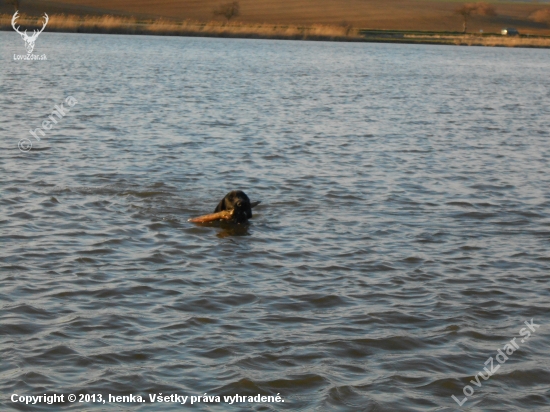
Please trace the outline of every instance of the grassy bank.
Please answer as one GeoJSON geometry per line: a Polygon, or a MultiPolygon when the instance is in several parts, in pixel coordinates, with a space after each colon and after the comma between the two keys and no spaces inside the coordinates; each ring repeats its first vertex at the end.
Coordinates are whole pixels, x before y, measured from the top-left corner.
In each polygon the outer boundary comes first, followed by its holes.
{"type": "MultiPolygon", "coordinates": [[[[226,23],[218,21],[202,22],[189,20],[178,22],[164,19],[140,20],[131,17],[103,16],[82,16],[58,14],[50,16],[46,31],[57,32],[119,34],[131,34],[185,36],[220,37],[278,39],[381,42],[400,43],[435,44],[481,46],[520,47],[550,47],[550,37],[536,36],[523,36],[507,37],[496,34],[468,34],[436,32],[373,30],[360,30],[348,24],[332,25],[288,25],[237,23],[226,23]]],[[[40,28],[42,23],[41,18],[22,15],[18,21],[22,28],[29,30],[40,28]]],[[[0,15],[0,30],[13,30],[11,26],[11,15],[0,15]]]]}
{"type": "Polygon", "coordinates": [[[427,44],[459,45],[464,46],[510,47],[525,47],[550,48],[550,36],[503,36],[496,33],[474,34],[469,34],[442,32],[401,31],[361,30],[358,33],[364,37],[365,41],[380,42],[410,43],[427,44]]]}
{"type": "MultiPolygon", "coordinates": [[[[134,34],[180,36],[226,37],[245,38],[290,39],[344,41],[359,41],[364,38],[358,34],[358,30],[348,25],[310,25],[306,26],[240,23],[226,23],[218,21],[203,22],[186,20],[181,22],[176,22],[164,19],[148,20],[139,20],[131,17],[103,16],[80,16],[59,14],[50,16],[49,22],[46,30],[52,32],[96,33],[113,34],[134,34]]],[[[17,20],[21,27],[30,30],[41,28],[42,19],[23,15],[17,20]]],[[[11,15],[0,15],[0,30],[14,30],[11,26],[11,15]]]]}
{"type": "Polygon", "coordinates": [[[502,47],[527,47],[550,48],[550,37],[522,36],[513,36],[509,37],[491,34],[485,35],[468,34],[452,35],[439,35],[424,36],[418,35],[406,35],[405,38],[413,41],[418,38],[421,42],[429,40],[433,43],[452,44],[456,45],[475,46],[502,47]]]}

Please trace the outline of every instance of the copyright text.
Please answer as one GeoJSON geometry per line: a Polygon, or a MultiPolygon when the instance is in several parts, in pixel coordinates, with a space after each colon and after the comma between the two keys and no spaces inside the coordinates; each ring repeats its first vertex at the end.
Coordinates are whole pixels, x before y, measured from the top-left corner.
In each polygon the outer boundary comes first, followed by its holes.
{"type": "Polygon", "coordinates": [[[276,395],[241,395],[237,394],[233,395],[210,395],[207,393],[192,396],[175,394],[133,394],[128,395],[96,394],[45,394],[36,396],[32,395],[23,395],[15,393],[10,396],[13,403],[37,404],[72,403],[98,403],[102,404],[113,403],[177,403],[183,405],[201,403],[222,403],[226,404],[243,403],[278,403],[285,402],[278,392],[276,395]]]}

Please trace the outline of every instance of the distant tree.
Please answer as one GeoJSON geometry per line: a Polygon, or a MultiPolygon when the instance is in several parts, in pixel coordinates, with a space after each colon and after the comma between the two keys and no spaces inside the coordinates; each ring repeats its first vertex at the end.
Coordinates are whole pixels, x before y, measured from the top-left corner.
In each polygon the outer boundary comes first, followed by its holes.
{"type": "Polygon", "coordinates": [[[545,23],[549,25],[550,25],[550,8],[546,8],[548,9],[541,9],[536,11],[529,16],[530,19],[535,22],[541,23],[545,23]]]}
{"type": "Polygon", "coordinates": [[[344,28],[345,32],[345,35],[348,36],[353,29],[353,25],[349,22],[344,20],[340,24],[341,27],[344,28]]]}
{"type": "Polygon", "coordinates": [[[7,5],[8,4],[12,4],[14,7],[15,11],[19,10],[20,5],[20,1],[18,0],[6,0],[7,5]]]}
{"type": "Polygon", "coordinates": [[[456,9],[454,14],[460,15],[463,20],[463,33],[466,33],[467,29],[467,25],[469,20],[472,15],[476,15],[495,16],[496,14],[494,7],[486,3],[480,2],[476,3],[468,3],[464,4],[456,9]]]}
{"type": "Polygon", "coordinates": [[[235,1],[234,2],[230,2],[222,4],[218,8],[214,10],[213,14],[216,16],[222,16],[226,18],[228,22],[229,21],[234,17],[236,17],[240,15],[240,7],[239,2],[235,1]]]}

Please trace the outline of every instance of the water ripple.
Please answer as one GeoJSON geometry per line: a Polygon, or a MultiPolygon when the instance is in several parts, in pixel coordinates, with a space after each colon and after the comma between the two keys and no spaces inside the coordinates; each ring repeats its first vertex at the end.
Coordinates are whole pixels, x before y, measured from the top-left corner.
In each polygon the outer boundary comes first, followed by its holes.
{"type": "MultiPolygon", "coordinates": [[[[190,395],[281,394],[285,404],[234,404],[231,410],[442,411],[458,409],[450,395],[463,397],[463,387],[532,317],[541,327],[467,402],[464,408],[487,411],[544,410],[550,404],[548,360],[550,273],[550,194],[548,131],[550,127],[550,60],[545,50],[434,47],[430,46],[88,35],[42,33],[39,44],[49,58],[40,64],[9,60],[20,41],[7,32],[0,32],[0,58],[6,83],[0,98],[0,173],[0,267],[0,329],[2,410],[60,410],[64,405],[27,406],[8,402],[9,394],[78,393],[127,394],[174,393],[190,395]],[[238,187],[254,200],[262,200],[249,226],[236,228],[226,224],[191,225],[187,218],[212,211],[225,192],[238,187]],[[17,140],[39,125],[70,93],[79,103],[27,155],[17,150],[17,140]]],[[[112,410],[160,411],[149,403],[111,405],[112,410]]],[[[103,410],[103,405],[73,404],[72,410],[103,410]]],[[[199,405],[197,410],[227,410],[227,405],[199,405]]],[[[163,404],[161,410],[181,410],[181,404],[163,404]]]]}

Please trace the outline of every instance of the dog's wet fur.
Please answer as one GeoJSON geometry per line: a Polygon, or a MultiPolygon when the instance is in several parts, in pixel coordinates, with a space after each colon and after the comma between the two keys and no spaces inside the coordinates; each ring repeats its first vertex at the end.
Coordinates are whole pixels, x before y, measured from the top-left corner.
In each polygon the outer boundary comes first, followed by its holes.
{"type": "Polygon", "coordinates": [[[228,193],[219,203],[214,211],[214,213],[220,212],[225,210],[229,211],[234,210],[231,221],[239,224],[246,223],[252,216],[252,206],[249,198],[242,190],[235,190],[228,193]]]}

